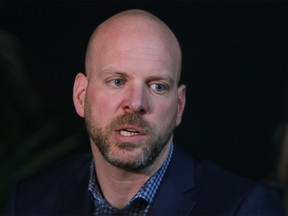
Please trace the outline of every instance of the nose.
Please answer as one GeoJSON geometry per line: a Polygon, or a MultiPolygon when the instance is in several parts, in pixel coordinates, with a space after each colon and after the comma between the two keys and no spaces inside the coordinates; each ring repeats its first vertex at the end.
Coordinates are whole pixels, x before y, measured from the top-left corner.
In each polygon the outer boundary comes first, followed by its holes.
{"type": "Polygon", "coordinates": [[[137,112],[143,114],[147,113],[149,110],[148,97],[148,93],[144,86],[143,86],[140,84],[136,85],[131,87],[127,89],[124,100],[123,101],[122,107],[125,112],[137,112]]]}

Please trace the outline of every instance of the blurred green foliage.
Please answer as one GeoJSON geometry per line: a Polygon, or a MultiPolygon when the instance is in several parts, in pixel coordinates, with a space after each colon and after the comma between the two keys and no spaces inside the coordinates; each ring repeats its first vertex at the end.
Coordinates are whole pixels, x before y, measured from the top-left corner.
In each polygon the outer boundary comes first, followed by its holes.
{"type": "MultiPolygon", "coordinates": [[[[0,89],[2,93],[0,111],[1,115],[0,158],[0,215],[5,207],[10,189],[18,180],[62,158],[78,148],[81,142],[79,135],[64,134],[60,131],[66,125],[54,116],[52,112],[46,109],[47,101],[35,88],[27,70],[27,62],[30,58],[29,53],[29,49],[14,36],[4,31],[0,30],[0,76],[1,82],[0,89]]],[[[39,73],[42,73],[40,68],[39,73]]]]}

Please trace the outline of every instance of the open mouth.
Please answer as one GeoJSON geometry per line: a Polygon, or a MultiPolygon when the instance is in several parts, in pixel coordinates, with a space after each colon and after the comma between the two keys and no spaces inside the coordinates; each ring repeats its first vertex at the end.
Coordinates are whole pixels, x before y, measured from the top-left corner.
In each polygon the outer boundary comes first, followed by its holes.
{"type": "Polygon", "coordinates": [[[120,130],[120,134],[123,136],[127,136],[126,137],[139,135],[139,132],[137,130],[131,129],[127,128],[129,129],[124,129],[120,130]]]}

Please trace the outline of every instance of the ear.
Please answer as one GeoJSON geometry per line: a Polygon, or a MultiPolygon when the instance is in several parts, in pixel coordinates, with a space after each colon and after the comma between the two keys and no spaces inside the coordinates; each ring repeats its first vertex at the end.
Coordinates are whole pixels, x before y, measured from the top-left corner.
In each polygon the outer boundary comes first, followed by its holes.
{"type": "Polygon", "coordinates": [[[184,110],[186,102],[186,86],[184,85],[180,85],[178,88],[178,104],[176,125],[177,126],[181,123],[182,119],[182,117],[184,110]]]}
{"type": "Polygon", "coordinates": [[[87,77],[82,73],[78,73],[75,78],[74,82],[73,93],[73,98],[74,106],[76,111],[79,116],[84,117],[85,98],[86,94],[86,89],[88,82],[87,77]]]}

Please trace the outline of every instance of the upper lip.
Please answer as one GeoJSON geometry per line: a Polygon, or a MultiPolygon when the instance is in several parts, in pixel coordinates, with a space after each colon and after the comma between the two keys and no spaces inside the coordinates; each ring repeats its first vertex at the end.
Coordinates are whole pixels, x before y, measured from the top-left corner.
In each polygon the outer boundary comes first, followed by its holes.
{"type": "Polygon", "coordinates": [[[130,129],[133,130],[138,133],[143,135],[146,134],[144,130],[136,126],[132,125],[122,125],[118,127],[114,130],[118,131],[130,129]]]}

